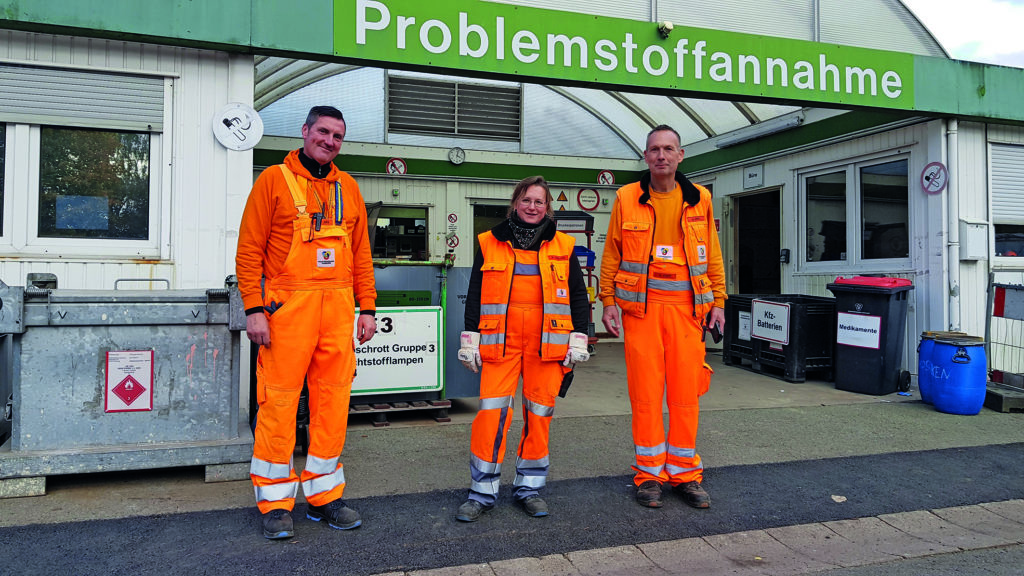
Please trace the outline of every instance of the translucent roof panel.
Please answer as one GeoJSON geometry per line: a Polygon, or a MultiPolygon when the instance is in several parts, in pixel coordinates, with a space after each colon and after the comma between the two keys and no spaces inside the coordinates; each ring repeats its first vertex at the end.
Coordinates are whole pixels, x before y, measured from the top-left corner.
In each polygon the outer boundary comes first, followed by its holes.
{"type": "Polygon", "coordinates": [[[607,125],[583,108],[573,103],[564,96],[547,87],[527,84],[524,88],[523,147],[529,153],[575,156],[636,159],[638,154],[607,125]]]}
{"type": "Polygon", "coordinates": [[[264,134],[272,136],[301,137],[301,127],[310,108],[317,105],[331,105],[342,111],[346,121],[346,140],[364,142],[382,142],[384,138],[385,101],[384,84],[384,70],[375,68],[359,68],[324,79],[299,89],[269,105],[259,112],[264,123],[264,134]]]}

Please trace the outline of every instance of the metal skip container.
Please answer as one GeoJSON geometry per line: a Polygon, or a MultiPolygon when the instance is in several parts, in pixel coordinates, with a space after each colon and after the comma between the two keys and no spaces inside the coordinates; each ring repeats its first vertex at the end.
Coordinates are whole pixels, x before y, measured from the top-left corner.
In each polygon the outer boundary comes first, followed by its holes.
{"type": "Polygon", "coordinates": [[[253,439],[248,423],[248,387],[240,386],[240,332],[245,323],[239,295],[229,279],[228,288],[200,290],[118,290],[118,279],[113,290],[68,290],[0,285],[0,397],[6,404],[0,427],[0,498],[45,494],[45,477],[53,475],[204,465],[207,482],[247,478],[253,439]]]}

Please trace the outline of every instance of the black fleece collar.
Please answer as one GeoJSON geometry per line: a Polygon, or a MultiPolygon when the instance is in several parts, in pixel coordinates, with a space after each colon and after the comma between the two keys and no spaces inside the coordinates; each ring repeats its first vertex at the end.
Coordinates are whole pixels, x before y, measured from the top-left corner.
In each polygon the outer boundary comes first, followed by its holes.
{"type": "MultiPolygon", "coordinates": [[[[700,200],[700,191],[680,172],[676,170],[675,179],[680,186],[684,201],[691,206],[696,206],[700,200]]],[[[640,204],[646,204],[650,198],[650,191],[651,173],[648,171],[641,176],[640,183],[643,193],[639,198],[640,204]]]]}
{"type": "MultiPolygon", "coordinates": [[[[491,231],[497,240],[504,242],[512,241],[513,235],[507,219],[494,226],[491,231]]],[[[543,229],[539,231],[540,237],[542,241],[549,241],[553,239],[556,231],[556,227],[553,220],[548,219],[542,224],[543,229]]]]}

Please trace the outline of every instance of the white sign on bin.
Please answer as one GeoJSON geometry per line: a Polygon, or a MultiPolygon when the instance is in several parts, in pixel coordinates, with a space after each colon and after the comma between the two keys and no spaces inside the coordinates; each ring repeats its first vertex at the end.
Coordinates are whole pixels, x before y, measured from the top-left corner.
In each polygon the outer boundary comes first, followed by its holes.
{"type": "Polygon", "coordinates": [[[738,311],[738,337],[740,340],[749,341],[751,340],[751,312],[747,311],[738,311]]]}
{"type": "Polygon", "coordinates": [[[760,339],[785,345],[789,345],[789,336],[790,304],[753,299],[752,304],[752,322],[751,333],[754,338],[760,339]]]}
{"type": "Polygon", "coordinates": [[[873,349],[880,349],[881,323],[881,316],[847,313],[839,312],[837,316],[837,344],[873,349]]]}
{"type": "Polygon", "coordinates": [[[370,341],[360,346],[356,339],[356,374],[352,388],[352,395],[441,390],[443,382],[443,339],[441,315],[441,308],[436,306],[381,308],[376,310],[377,332],[370,341]]]}

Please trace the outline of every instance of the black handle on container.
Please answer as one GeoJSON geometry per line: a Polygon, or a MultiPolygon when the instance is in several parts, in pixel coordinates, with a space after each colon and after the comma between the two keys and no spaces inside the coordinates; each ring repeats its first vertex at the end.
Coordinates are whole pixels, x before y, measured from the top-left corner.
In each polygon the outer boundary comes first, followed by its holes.
{"type": "Polygon", "coordinates": [[[952,359],[954,363],[966,364],[971,362],[971,358],[967,352],[965,347],[959,347],[956,353],[952,359]]]}

